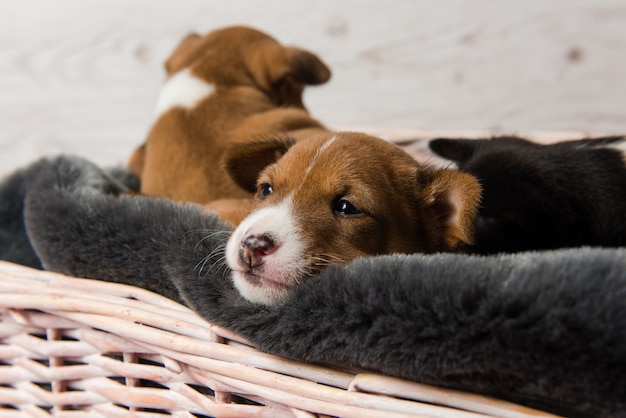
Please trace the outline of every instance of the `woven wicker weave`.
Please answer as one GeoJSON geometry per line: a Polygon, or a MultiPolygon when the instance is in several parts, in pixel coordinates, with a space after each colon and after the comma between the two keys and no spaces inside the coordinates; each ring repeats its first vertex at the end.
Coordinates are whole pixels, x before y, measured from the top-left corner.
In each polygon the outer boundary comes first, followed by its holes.
{"type": "Polygon", "coordinates": [[[259,352],[228,331],[209,324],[185,307],[150,292],[135,287],[70,277],[0,262],[0,417],[161,417],[168,415],[179,417],[305,417],[328,416],[355,417],[469,417],[486,415],[516,417],[549,415],[537,411],[489,398],[441,389],[369,373],[351,373],[287,360],[259,352]]]}

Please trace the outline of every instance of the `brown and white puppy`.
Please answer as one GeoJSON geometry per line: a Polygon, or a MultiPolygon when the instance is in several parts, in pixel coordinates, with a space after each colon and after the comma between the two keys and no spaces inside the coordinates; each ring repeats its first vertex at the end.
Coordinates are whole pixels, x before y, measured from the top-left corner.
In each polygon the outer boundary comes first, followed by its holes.
{"type": "Polygon", "coordinates": [[[252,213],[237,227],[227,243],[226,259],[233,272],[234,284],[241,294],[250,301],[270,305],[280,302],[294,286],[316,275],[329,264],[345,263],[359,256],[398,253],[456,251],[471,243],[473,219],[476,213],[481,191],[479,184],[473,176],[452,170],[431,168],[420,164],[400,148],[383,140],[363,134],[342,132],[322,134],[298,141],[284,137],[237,145],[228,150],[225,155],[226,168],[234,179],[243,189],[255,194],[252,213]]]}
{"type": "Polygon", "coordinates": [[[302,102],[302,93],[305,86],[325,83],[330,77],[330,70],[316,55],[301,49],[283,46],[269,36],[254,29],[236,26],[215,31],[203,36],[192,34],[186,37],[175,50],[165,64],[168,77],[158,97],[155,121],[144,144],[131,157],[129,167],[141,180],[141,190],[143,194],[205,204],[213,201],[212,208],[221,213],[224,219],[236,224],[248,213],[251,194],[236,185],[225,172],[220,162],[223,152],[230,144],[248,141],[257,137],[285,133],[297,139],[324,130],[321,124],[310,117],[302,102]]]}

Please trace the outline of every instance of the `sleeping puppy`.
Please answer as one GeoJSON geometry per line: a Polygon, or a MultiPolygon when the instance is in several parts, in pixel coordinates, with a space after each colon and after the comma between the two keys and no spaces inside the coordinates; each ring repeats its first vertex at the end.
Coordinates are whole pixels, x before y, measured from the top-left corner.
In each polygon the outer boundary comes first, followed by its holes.
{"type": "Polygon", "coordinates": [[[191,34],[183,40],[166,62],[167,80],[160,92],[156,107],[155,121],[144,144],[136,150],[129,162],[129,169],[141,179],[141,194],[204,204],[214,202],[212,208],[220,213],[224,219],[236,225],[249,211],[250,194],[236,185],[226,174],[220,162],[223,152],[230,144],[248,141],[256,137],[286,133],[297,139],[324,130],[321,124],[310,117],[302,102],[302,93],[305,85],[317,85],[330,80],[330,70],[316,55],[298,48],[283,46],[266,34],[250,28],[236,26],[214,31],[204,36],[191,34]]]}
{"type": "Polygon", "coordinates": [[[240,144],[229,149],[225,155],[225,166],[234,180],[242,189],[255,194],[252,213],[240,224],[229,239],[226,250],[226,259],[233,272],[233,281],[240,293],[250,301],[270,305],[278,303],[298,284],[316,275],[329,264],[345,263],[359,256],[395,253],[427,253],[458,250],[472,242],[472,225],[480,196],[480,186],[474,177],[452,170],[435,169],[421,165],[400,148],[381,139],[358,133],[324,133],[298,141],[285,137],[240,144]]]}
{"type": "Polygon", "coordinates": [[[583,246],[626,246],[626,137],[610,137],[563,142],[547,145],[540,145],[517,137],[498,137],[490,139],[473,140],[461,139],[436,139],[430,142],[430,148],[437,154],[457,163],[459,170],[477,176],[483,189],[482,204],[476,219],[473,251],[481,253],[507,252],[583,246]]]}

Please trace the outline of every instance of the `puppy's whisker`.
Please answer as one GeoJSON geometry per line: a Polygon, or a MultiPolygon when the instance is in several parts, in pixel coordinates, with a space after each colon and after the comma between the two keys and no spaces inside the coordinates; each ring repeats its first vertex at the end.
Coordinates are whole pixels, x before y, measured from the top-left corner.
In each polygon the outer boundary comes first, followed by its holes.
{"type": "Polygon", "coordinates": [[[209,257],[215,257],[216,255],[220,255],[220,258],[224,258],[225,256],[225,250],[224,246],[217,246],[206,256],[209,257]]]}
{"type": "Polygon", "coordinates": [[[320,253],[319,256],[331,258],[342,260],[339,256],[333,254],[327,253],[320,253]]]}
{"type": "Polygon", "coordinates": [[[323,270],[331,264],[327,262],[323,262],[319,263],[308,264],[302,267],[301,272],[303,273],[297,282],[302,282],[312,277],[318,276],[323,270]]]}
{"type": "Polygon", "coordinates": [[[326,262],[330,264],[332,263],[341,264],[345,264],[345,260],[340,257],[336,256],[337,255],[323,253],[318,255],[317,259],[326,262]]]}
{"type": "Polygon", "coordinates": [[[226,235],[230,235],[232,231],[225,230],[205,229],[192,229],[194,230],[189,230],[185,232],[184,236],[188,236],[192,234],[199,234],[208,235],[212,236],[222,234],[226,235]]]}
{"type": "Polygon", "coordinates": [[[197,242],[196,246],[194,247],[194,251],[196,251],[201,244],[207,240],[212,239],[215,237],[219,237],[221,235],[224,237],[220,240],[224,242],[225,242],[230,235],[230,231],[213,231],[213,232],[205,236],[197,242]]]}
{"type": "Polygon", "coordinates": [[[206,255],[202,258],[201,262],[206,263],[216,258],[217,256],[218,261],[223,258],[225,257],[223,252],[223,248],[219,246],[216,246],[210,253],[206,255]],[[221,252],[222,254],[219,253],[221,252]]]}
{"type": "Polygon", "coordinates": [[[205,257],[209,260],[213,260],[211,265],[214,266],[218,264],[224,263],[226,260],[225,254],[223,252],[217,251],[213,251],[208,255],[205,257]]]}
{"type": "Polygon", "coordinates": [[[227,267],[225,251],[223,246],[216,246],[210,253],[202,258],[196,265],[194,270],[198,270],[199,277],[200,276],[208,263],[210,262],[210,266],[207,270],[208,273],[214,270],[215,266],[218,266],[217,270],[218,274],[222,268],[227,267]]]}
{"type": "Polygon", "coordinates": [[[228,265],[225,257],[222,257],[219,259],[209,267],[208,271],[209,273],[213,273],[217,276],[221,276],[227,273],[228,269],[228,265]]]}
{"type": "Polygon", "coordinates": [[[198,277],[201,277],[204,271],[206,271],[206,274],[211,274],[220,275],[224,272],[221,271],[228,267],[226,262],[225,257],[221,257],[215,261],[210,263],[211,257],[208,256],[203,258],[196,266],[196,270],[198,270],[198,277]],[[206,268],[208,263],[210,265],[206,268]]]}
{"type": "MultiPolygon", "coordinates": [[[[220,238],[218,242],[213,242],[208,244],[214,247],[212,254],[217,249],[222,249],[223,251],[223,248],[228,238],[228,237],[225,236],[224,238],[220,238]]],[[[196,244],[193,249],[194,251],[198,251],[201,245],[206,241],[211,239],[217,235],[217,232],[216,234],[212,234],[203,238],[199,241],[196,244]]]]}
{"type": "Polygon", "coordinates": [[[198,272],[198,277],[201,277],[203,269],[208,261],[208,257],[204,257],[203,259],[198,262],[194,268],[194,270],[197,270],[198,272]]]}
{"type": "Polygon", "coordinates": [[[331,261],[321,257],[313,256],[309,258],[314,261],[315,261],[314,265],[326,265],[331,264],[331,261]]]}
{"type": "Polygon", "coordinates": [[[309,279],[309,278],[317,276],[319,274],[320,270],[311,266],[303,266],[299,271],[294,277],[294,283],[299,284],[303,283],[309,279]]]}

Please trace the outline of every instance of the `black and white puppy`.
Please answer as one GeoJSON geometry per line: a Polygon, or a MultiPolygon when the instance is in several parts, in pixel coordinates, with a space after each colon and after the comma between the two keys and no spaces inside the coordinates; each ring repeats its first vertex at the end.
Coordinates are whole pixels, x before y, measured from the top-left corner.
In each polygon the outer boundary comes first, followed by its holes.
{"type": "Polygon", "coordinates": [[[482,253],[506,252],[584,246],[626,246],[626,137],[620,136],[577,140],[544,145],[519,138],[506,136],[475,140],[438,138],[430,142],[430,148],[437,154],[456,163],[459,170],[476,176],[483,187],[482,203],[475,225],[475,252],[482,253]]]}

